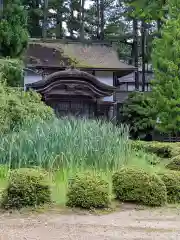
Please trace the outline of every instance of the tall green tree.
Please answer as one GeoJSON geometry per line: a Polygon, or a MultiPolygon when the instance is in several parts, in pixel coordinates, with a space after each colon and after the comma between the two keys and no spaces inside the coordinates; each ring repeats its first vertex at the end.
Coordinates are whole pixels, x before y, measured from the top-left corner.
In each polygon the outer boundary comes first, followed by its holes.
{"type": "Polygon", "coordinates": [[[85,30],[87,37],[93,40],[102,40],[106,39],[106,35],[105,30],[107,26],[108,25],[112,23],[110,19],[113,14],[115,14],[114,9],[115,9],[114,2],[116,1],[112,0],[93,0],[92,3],[86,11],[85,18],[86,22],[85,25],[85,30]]]}
{"type": "Polygon", "coordinates": [[[123,107],[120,114],[121,122],[129,125],[130,129],[130,134],[133,139],[137,139],[139,138],[144,139],[147,135],[151,135],[154,128],[153,123],[154,118],[156,117],[156,113],[153,107],[152,108],[151,96],[150,96],[146,93],[138,92],[134,92],[130,94],[128,98],[123,105],[123,107]]]}
{"type": "Polygon", "coordinates": [[[70,33],[70,37],[73,39],[77,38],[76,33],[80,31],[80,14],[79,14],[81,10],[81,4],[79,0],[68,0],[67,5],[66,16],[66,20],[65,20],[67,24],[68,32],[70,33]]]}
{"type": "Polygon", "coordinates": [[[100,40],[104,40],[104,33],[105,19],[105,1],[104,0],[100,0],[100,40]]]}
{"type": "Polygon", "coordinates": [[[85,10],[85,0],[81,0],[80,3],[80,14],[79,12],[80,18],[80,40],[83,41],[84,39],[84,24],[85,10]]]}
{"type": "Polygon", "coordinates": [[[111,41],[116,43],[117,51],[119,58],[124,60],[132,64],[131,60],[132,50],[132,42],[127,42],[128,39],[133,37],[132,26],[131,28],[131,23],[128,19],[124,20],[124,9],[121,5],[117,4],[109,9],[108,8],[108,13],[106,16],[106,21],[104,33],[105,37],[105,40],[111,41]]]}
{"type": "Polygon", "coordinates": [[[28,31],[31,37],[41,37],[42,35],[42,26],[40,25],[41,19],[42,21],[43,11],[41,1],[42,0],[22,0],[22,3],[27,12],[27,23],[28,31]]]}
{"type": "Polygon", "coordinates": [[[154,106],[159,114],[158,115],[159,120],[157,126],[161,131],[169,133],[175,133],[179,132],[180,128],[180,0],[171,0],[168,5],[169,9],[168,16],[169,14],[168,20],[164,23],[161,34],[161,38],[157,38],[154,42],[153,54],[152,55],[153,65],[155,76],[153,83],[154,106]]]}
{"type": "Polygon", "coordinates": [[[57,38],[63,38],[64,33],[63,26],[63,14],[65,10],[65,6],[64,5],[65,1],[61,0],[56,1],[58,0],[54,1],[55,10],[57,14],[56,17],[56,34],[57,38]]]}
{"type": "Polygon", "coordinates": [[[20,57],[26,47],[27,47],[28,41],[27,21],[26,12],[24,8],[21,4],[20,0],[6,0],[4,4],[3,9],[2,18],[0,22],[0,54],[4,57],[20,57]]]}
{"type": "Polygon", "coordinates": [[[168,3],[166,2],[169,0],[125,0],[125,2],[132,6],[134,10],[133,12],[134,16],[148,20],[157,20],[155,21],[161,20],[165,16],[167,11],[167,7],[168,3]]]}

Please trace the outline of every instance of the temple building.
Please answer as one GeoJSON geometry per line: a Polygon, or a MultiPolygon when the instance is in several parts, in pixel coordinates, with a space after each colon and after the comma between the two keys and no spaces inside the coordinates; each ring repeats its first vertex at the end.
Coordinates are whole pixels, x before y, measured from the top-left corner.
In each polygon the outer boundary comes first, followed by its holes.
{"type": "Polygon", "coordinates": [[[118,89],[119,83],[119,79],[134,72],[135,68],[120,61],[117,56],[116,49],[108,43],[90,43],[82,44],[78,42],[69,42],[61,40],[48,40],[47,41],[37,40],[31,40],[24,59],[26,67],[25,70],[24,85],[25,89],[33,89],[42,95],[42,99],[45,103],[53,108],[58,116],[63,116],[70,115],[89,118],[104,118],[109,120],[117,118],[116,117],[118,98],[120,97],[120,93],[118,89]]]}

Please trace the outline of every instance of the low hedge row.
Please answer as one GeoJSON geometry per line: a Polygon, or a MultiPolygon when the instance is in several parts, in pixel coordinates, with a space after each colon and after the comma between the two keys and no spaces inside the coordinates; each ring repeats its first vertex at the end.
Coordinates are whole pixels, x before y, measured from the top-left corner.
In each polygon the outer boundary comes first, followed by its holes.
{"type": "Polygon", "coordinates": [[[168,203],[179,203],[180,201],[180,173],[176,171],[169,171],[161,173],[158,174],[164,183],[166,187],[167,191],[167,199],[168,203]]]}
{"type": "MultiPolygon", "coordinates": [[[[159,173],[158,175],[149,173],[141,169],[128,167],[124,167],[112,175],[112,182],[113,190],[117,199],[124,202],[132,202],[150,206],[163,206],[166,202],[171,203],[180,202],[180,172],[174,171],[167,171],[159,173]]],[[[18,209],[30,206],[34,207],[40,205],[51,202],[51,196],[50,185],[49,185],[47,172],[39,169],[18,169],[20,170],[15,170],[10,173],[9,182],[2,195],[1,206],[6,209],[14,208],[18,209]]],[[[85,173],[76,175],[69,183],[67,195],[67,206],[72,207],[77,207],[89,209],[94,208],[105,208],[109,206],[111,201],[111,194],[109,190],[109,183],[104,180],[99,176],[91,173],[85,173]]]]}
{"type": "MultiPolygon", "coordinates": [[[[113,174],[112,179],[113,190],[117,199],[123,202],[132,202],[149,206],[163,206],[166,202],[171,203],[180,202],[180,172],[169,171],[157,174],[149,173],[141,169],[135,168],[125,167],[120,169],[120,170],[113,174]]],[[[85,208],[100,207],[108,207],[110,201],[110,197],[108,189],[108,183],[96,176],[92,176],[91,174],[83,174],[75,177],[69,185],[69,188],[67,196],[68,200],[67,205],[71,207],[80,207],[85,208]]]]}
{"type": "Polygon", "coordinates": [[[180,155],[179,155],[177,156],[176,156],[170,159],[169,163],[166,165],[166,168],[171,170],[180,171],[180,155]]]}
{"type": "Polygon", "coordinates": [[[167,168],[171,170],[175,170],[180,171],[180,143],[172,143],[154,142],[135,141],[131,141],[132,148],[136,150],[143,150],[149,153],[152,153],[157,155],[158,157],[168,159],[168,163],[169,162],[166,166],[167,168]]]}
{"type": "Polygon", "coordinates": [[[170,143],[154,142],[136,141],[131,141],[132,148],[136,150],[141,150],[141,149],[146,151],[147,152],[156,154],[158,157],[165,158],[170,158],[176,155],[178,155],[179,152],[180,154],[180,147],[175,143],[170,143]]]}
{"type": "Polygon", "coordinates": [[[113,188],[117,198],[122,201],[129,202],[134,202],[150,206],[163,206],[166,202],[171,203],[180,203],[180,172],[176,171],[166,171],[158,173],[157,175],[148,173],[143,170],[136,169],[132,168],[123,168],[116,172],[113,176],[113,188]]]}

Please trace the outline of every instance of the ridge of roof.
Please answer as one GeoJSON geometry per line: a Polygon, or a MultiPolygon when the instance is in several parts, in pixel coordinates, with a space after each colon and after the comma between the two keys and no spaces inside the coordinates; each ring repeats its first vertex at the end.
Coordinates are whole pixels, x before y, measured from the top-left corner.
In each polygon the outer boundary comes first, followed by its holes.
{"type": "Polygon", "coordinates": [[[66,38],[59,39],[47,38],[46,39],[40,38],[30,38],[30,43],[43,43],[41,42],[48,43],[56,43],[69,44],[73,44],[90,45],[107,45],[112,46],[113,43],[117,43],[113,41],[103,40],[92,40],[86,39],[82,42],[78,40],[73,40],[66,38]]]}

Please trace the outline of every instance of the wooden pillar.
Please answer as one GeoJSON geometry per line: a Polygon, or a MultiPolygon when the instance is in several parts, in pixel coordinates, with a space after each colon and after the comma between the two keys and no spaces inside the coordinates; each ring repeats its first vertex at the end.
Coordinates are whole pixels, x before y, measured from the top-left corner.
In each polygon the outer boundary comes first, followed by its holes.
{"type": "Polygon", "coordinates": [[[98,99],[97,98],[95,102],[94,113],[94,117],[97,118],[98,116],[98,109],[99,105],[98,107],[99,103],[98,99]]]}
{"type": "Polygon", "coordinates": [[[108,115],[108,117],[110,121],[113,120],[114,116],[114,106],[112,104],[109,108],[108,115]]]}

